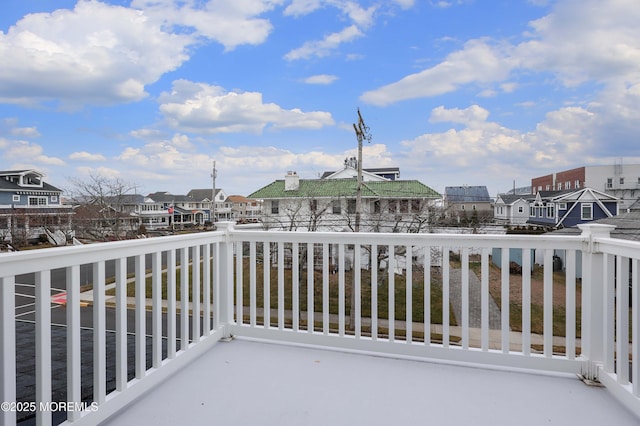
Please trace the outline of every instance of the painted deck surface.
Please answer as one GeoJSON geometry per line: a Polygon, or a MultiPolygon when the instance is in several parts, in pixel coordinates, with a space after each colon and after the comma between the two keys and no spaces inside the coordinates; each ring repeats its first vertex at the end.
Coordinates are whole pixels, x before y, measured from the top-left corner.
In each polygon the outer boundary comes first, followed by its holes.
{"type": "Polygon", "coordinates": [[[575,377],[495,370],[390,358],[244,340],[235,340],[228,343],[222,342],[152,391],[135,401],[106,424],[111,425],[297,425],[515,425],[638,425],[640,420],[615,400],[605,388],[587,386],[575,377]]]}

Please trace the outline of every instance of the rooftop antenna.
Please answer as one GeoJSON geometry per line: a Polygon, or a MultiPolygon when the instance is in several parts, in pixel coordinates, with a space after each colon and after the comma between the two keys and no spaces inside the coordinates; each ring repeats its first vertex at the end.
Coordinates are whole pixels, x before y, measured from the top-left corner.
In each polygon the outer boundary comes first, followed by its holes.
{"type": "Polygon", "coordinates": [[[353,125],[357,137],[358,145],[357,174],[356,210],[355,223],[355,232],[359,232],[360,228],[361,210],[361,201],[362,179],[362,151],[363,141],[365,140],[370,143],[372,138],[369,127],[365,123],[358,107],[357,111],[358,117],[358,123],[353,125]]]}

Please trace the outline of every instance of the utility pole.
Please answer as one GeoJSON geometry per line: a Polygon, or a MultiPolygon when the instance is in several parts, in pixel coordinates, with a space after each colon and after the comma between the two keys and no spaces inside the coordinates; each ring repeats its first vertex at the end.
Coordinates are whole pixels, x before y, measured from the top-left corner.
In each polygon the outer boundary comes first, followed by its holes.
{"type": "Polygon", "coordinates": [[[216,230],[215,217],[215,185],[217,173],[215,159],[213,162],[213,166],[211,175],[212,179],[212,189],[211,208],[210,210],[211,214],[212,230],[216,230]]]}
{"type": "Polygon", "coordinates": [[[356,208],[355,219],[355,232],[360,232],[360,225],[362,206],[361,196],[362,188],[362,157],[363,141],[366,140],[371,143],[372,136],[369,131],[370,129],[366,126],[359,109],[357,110],[358,116],[358,123],[353,125],[357,137],[358,145],[357,174],[356,208]]]}

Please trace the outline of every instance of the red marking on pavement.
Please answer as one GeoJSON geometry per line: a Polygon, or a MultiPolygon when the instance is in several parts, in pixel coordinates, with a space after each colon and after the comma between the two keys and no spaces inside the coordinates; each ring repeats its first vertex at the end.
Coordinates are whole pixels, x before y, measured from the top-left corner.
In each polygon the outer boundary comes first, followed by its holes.
{"type": "Polygon", "coordinates": [[[66,292],[62,292],[52,296],[51,301],[52,303],[59,304],[66,304],[66,300],[67,296],[66,292]]]}

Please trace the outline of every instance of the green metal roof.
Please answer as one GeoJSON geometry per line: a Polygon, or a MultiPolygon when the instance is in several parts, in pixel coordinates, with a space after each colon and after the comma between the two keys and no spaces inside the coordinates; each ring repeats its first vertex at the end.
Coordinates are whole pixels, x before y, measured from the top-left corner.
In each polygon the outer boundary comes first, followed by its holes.
{"type": "MultiPolygon", "coordinates": [[[[356,178],[352,179],[327,179],[299,180],[299,189],[285,191],[285,180],[277,180],[249,195],[248,198],[264,199],[283,198],[318,198],[355,197],[357,186],[356,178]]],[[[395,181],[376,181],[363,183],[362,196],[366,198],[436,198],[441,196],[436,191],[416,180],[397,180],[395,181]]]]}

